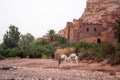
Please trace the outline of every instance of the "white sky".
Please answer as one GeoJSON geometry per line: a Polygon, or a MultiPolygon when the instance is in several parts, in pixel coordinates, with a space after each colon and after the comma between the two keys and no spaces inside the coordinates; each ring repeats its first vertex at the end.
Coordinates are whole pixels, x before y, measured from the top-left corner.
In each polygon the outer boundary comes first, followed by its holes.
{"type": "Polygon", "coordinates": [[[47,30],[54,29],[56,31],[58,31],[64,28],[66,24],[66,22],[71,21],[71,23],[74,18],[76,19],[80,18],[83,12],[86,5],[86,0],[0,0],[0,43],[3,39],[3,35],[7,32],[5,31],[8,30],[10,25],[14,25],[18,27],[21,34],[31,33],[35,38],[41,37],[47,33],[49,31],[47,30]]]}

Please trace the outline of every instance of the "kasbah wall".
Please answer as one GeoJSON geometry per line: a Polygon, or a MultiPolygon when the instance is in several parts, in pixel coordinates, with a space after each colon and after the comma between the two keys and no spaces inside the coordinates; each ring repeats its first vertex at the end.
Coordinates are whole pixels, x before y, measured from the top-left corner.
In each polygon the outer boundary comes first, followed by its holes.
{"type": "MultiPolygon", "coordinates": [[[[98,20],[97,18],[89,22],[89,19],[88,21],[84,21],[86,17],[85,15],[84,17],[82,16],[81,18],[77,19],[73,19],[73,21],[72,22],[68,22],[66,23],[66,27],[60,31],[58,32],[58,36],[59,35],[66,38],[67,39],[71,41],[85,40],[89,42],[97,42],[97,39],[101,39],[103,41],[109,41],[116,42],[116,40],[114,36],[114,31],[113,33],[112,27],[115,26],[115,23],[117,19],[120,19],[120,7],[115,10],[111,12],[109,12],[99,15],[100,16],[98,20]]],[[[88,0],[87,3],[85,11],[83,14],[83,16],[88,8],[90,11],[90,7],[92,10],[94,6],[93,4],[96,3],[98,4],[99,2],[97,3],[97,1],[102,1],[104,0],[88,0]],[[90,3],[94,3],[92,4],[90,3]]]]}

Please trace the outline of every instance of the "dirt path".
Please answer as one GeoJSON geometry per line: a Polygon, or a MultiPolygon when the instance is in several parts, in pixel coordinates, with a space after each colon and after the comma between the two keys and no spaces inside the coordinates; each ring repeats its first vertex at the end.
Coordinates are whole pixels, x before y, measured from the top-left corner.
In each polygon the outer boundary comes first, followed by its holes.
{"type": "Polygon", "coordinates": [[[57,64],[57,62],[56,60],[48,59],[10,59],[12,60],[6,59],[8,60],[4,60],[0,61],[0,80],[120,80],[120,65],[114,66],[113,67],[108,64],[106,64],[106,61],[105,61],[98,63],[94,63],[86,61],[80,61],[79,64],[73,63],[73,62],[65,64],[66,63],[62,63],[59,67],[57,64]]]}

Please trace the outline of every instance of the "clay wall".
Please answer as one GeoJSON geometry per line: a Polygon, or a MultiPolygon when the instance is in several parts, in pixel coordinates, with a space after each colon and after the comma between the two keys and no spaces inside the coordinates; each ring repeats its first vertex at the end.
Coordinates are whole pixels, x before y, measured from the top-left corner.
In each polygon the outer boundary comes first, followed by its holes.
{"type": "Polygon", "coordinates": [[[62,34],[62,36],[64,36],[66,38],[71,41],[75,40],[79,40],[85,38],[90,37],[94,36],[92,37],[100,36],[103,29],[102,25],[100,24],[86,23],[80,23],[77,27],[79,28],[74,28],[77,26],[74,26],[72,22],[68,22],[66,25],[66,26],[67,27],[58,34],[62,34]]]}
{"type": "Polygon", "coordinates": [[[100,36],[101,32],[103,29],[101,24],[97,24],[87,23],[83,23],[83,27],[81,28],[83,28],[81,32],[79,28],[80,35],[79,36],[80,39],[93,36],[100,36]]]}

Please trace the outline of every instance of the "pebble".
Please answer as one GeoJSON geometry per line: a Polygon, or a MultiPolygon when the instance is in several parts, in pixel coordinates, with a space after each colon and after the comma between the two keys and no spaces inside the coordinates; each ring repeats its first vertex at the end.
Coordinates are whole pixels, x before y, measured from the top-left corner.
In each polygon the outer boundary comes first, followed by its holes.
{"type": "MultiPolygon", "coordinates": [[[[17,66],[13,66],[12,70],[0,70],[0,80],[120,80],[120,75],[119,77],[120,72],[119,71],[117,72],[113,75],[108,75],[110,74],[105,72],[99,71],[94,71],[86,69],[87,70],[81,69],[83,70],[76,69],[77,68],[75,64],[75,66],[70,65],[69,67],[69,65],[63,66],[65,65],[58,66],[60,67],[53,65],[51,65],[51,63],[47,63],[47,64],[43,65],[41,65],[38,67],[21,66],[17,67],[19,66],[15,67],[17,66]],[[49,66],[48,66],[49,64],[52,66],[49,66]],[[53,67],[50,67],[53,66],[55,67],[51,68],[53,67]],[[45,66],[45,68],[43,67],[44,66],[45,66]],[[73,67],[72,69],[70,68],[73,67]],[[47,66],[46,68],[46,65],[47,65],[47,66]],[[73,69],[74,67],[75,69],[73,69]]],[[[28,62],[23,60],[25,62],[27,62],[23,64],[25,65],[28,62]]],[[[81,66],[84,67],[89,67],[87,66],[81,66]]],[[[41,60],[36,60],[37,62],[41,60]]],[[[43,64],[45,63],[40,63],[43,64]]],[[[42,62],[44,62],[43,60],[42,62]]]]}

